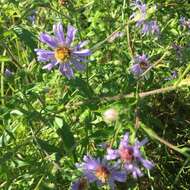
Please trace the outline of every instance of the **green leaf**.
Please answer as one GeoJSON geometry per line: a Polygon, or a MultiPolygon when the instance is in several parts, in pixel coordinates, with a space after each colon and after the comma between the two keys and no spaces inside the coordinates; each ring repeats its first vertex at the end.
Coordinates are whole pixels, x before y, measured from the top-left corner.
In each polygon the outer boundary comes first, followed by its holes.
{"type": "Polygon", "coordinates": [[[0,62],[7,62],[12,60],[9,58],[10,57],[5,56],[0,56],[0,62]]]}
{"type": "Polygon", "coordinates": [[[69,81],[71,86],[73,86],[75,88],[79,89],[80,94],[81,94],[85,97],[92,97],[93,95],[93,90],[89,87],[88,83],[84,80],[79,78],[77,78],[74,80],[69,81]]]}
{"type": "Polygon", "coordinates": [[[31,49],[32,53],[37,46],[37,43],[36,43],[34,34],[28,30],[20,26],[17,26],[13,28],[13,30],[17,36],[18,37],[22,40],[20,41],[22,41],[31,49]]]}
{"type": "Polygon", "coordinates": [[[61,128],[63,125],[63,120],[60,118],[56,117],[55,120],[56,125],[61,128]]]}
{"type": "Polygon", "coordinates": [[[13,110],[9,113],[12,114],[13,114],[17,115],[22,116],[23,114],[21,111],[17,110],[13,110]]]}
{"type": "Polygon", "coordinates": [[[59,150],[56,146],[49,144],[49,142],[43,140],[38,138],[36,138],[37,142],[41,149],[42,149],[48,153],[51,154],[59,151],[59,150]]]}
{"type": "Polygon", "coordinates": [[[1,157],[0,158],[0,163],[2,164],[10,159],[11,159],[14,154],[11,150],[10,152],[8,152],[1,157]]]}
{"type": "Polygon", "coordinates": [[[69,126],[68,127],[67,123],[64,122],[62,127],[58,129],[57,130],[57,134],[61,137],[63,144],[63,146],[66,152],[68,153],[74,149],[75,141],[72,133],[69,126]]]}

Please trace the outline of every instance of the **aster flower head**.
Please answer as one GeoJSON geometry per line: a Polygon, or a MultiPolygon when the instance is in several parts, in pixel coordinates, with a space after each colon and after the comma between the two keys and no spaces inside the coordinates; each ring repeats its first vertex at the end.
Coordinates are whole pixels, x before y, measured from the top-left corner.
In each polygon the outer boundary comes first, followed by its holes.
{"type": "Polygon", "coordinates": [[[160,29],[157,23],[157,21],[153,20],[154,21],[149,21],[137,22],[136,25],[137,27],[141,27],[141,31],[143,35],[155,34],[159,34],[160,33],[160,29]]]}
{"type": "Polygon", "coordinates": [[[142,1],[138,0],[136,0],[136,1],[132,3],[132,5],[134,8],[134,10],[138,10],[137,11],[133,13],[130,17],[132,19],[136,22],[136,27],[140,28],[143,35],[155,34],[159,34],[160,30],[158,24],[157,25],[157,21],[153,20],[149,21],[150,20],[147,20],[148,15],[155,11],[156,10],[156,6],[152,6],[151,8],[148,8],[146,4],[142,3],[142,1]]]}
{"type": "Polygon", "coordinates": [[[178,74],[177,71],[173,70],[175,71],[171,71],[171,76],[164,79],[164,80],[169,81],[177,78],[178,74]]]}
{"type": "Polygon", "coordinates": [[[190,19],[186,19],[185,17],[181,17],[179,21],[181,26],[185,28],[186,28],[190,29],[190,19]]]}
{"type": "Polygon", "coordinates": [[[135,64],[131,67],[131,71],[134,75],[138,77],[139,76],[147,69],[148,69],[150,65],[148,59],[147,55],[143,54],[142,55],[138,55],[134,58],[134,62],[135,64]]]}
{"type": "Polygon", "coordinates": [[[104,160],[96,159],[95,159],[90,156],[84,156],[83,161],[85,161],[80,164],[77,164],[76,166],[83,171],[84,174],[90,183],[96,182],[98,186],[101,186],[107,184],[109,185],[111,189],[115,189],[115,181],[121,182],[125,182],[126,180],[126,172],[124,171],[120,171],[117,165],[112,165],[108,164],[107,160],[103,159],[104,160]]]}
{"type": "Polygon", "coordinates": [[[28,19],[33,25],[36,19],[36,10],[32,10],[30,16],[29,14],[28,19]]]}
{"type": "Polygon", "coordinates": [[[43,69],[51,70],[53,68],[58,65],[59,69],[59,71],[69,79],[73,78],[74,77],[74,73],[73,69],[80,71],[84,70],[85,69],[85,65],[80,63],[87,61],[86,57],[90,55],[91,53],[89,49],[81,49],[89,42],[85,41],[81,42],[77,45],[73,47],[72,44],[74,40],[77,29],[70,25],[68,25],[67,30],[67,35],[65,36],[63,31],[63,27],[61,23],[60,23],[53,25],[54,36],[50,36],[49,34],[45,33],[41,33],[40,36],[40,40],[44,43],[48,45],[52,50],[37,49],[35,50],[37,54],[38,60],[38,61],[45,62],[50,62],[44,66],[43,69]]]}
{"type": "Polygon", "coordinates": [[[14,73],[8,69],[6,67],[4,74],[6,77],[10,77],[13,76],[14,73]]]}
{"type": "Polygon", "coordinates": [[[182,46],[175,43],[173,45],[172,43],[172,47],[175,51],[177,56],[178,57],[182,56],[183,47],[182,46]]]}
{"type": "Polygon", "coordinates": [[[146,144],[147,140],[148,139],[144,139],[144,140],[140,142],[137,139],[134,144],[134,145],[129,144],[129,133],[126,133],[121,141],[120,140],[119,148],[115,150],[110,148],[107,149],[107,153],[106,157],[108,160],[112,160],[119,159],[123,164],[128,173],[131,173],[134,178],[140,177],[144,174],[140,171],[139,164],[142,164],[145,168],[150,169],[153,167],[153,163],[150,161],[143,158],[141,153],[140,148],[146,144]]]}
{"type": "Polygon", "coordinates": [[[137,22],[137,24],[141,25],[140,24],[146,19],[147,14],[146,9],[147,11],[147,5],[140,0],[137,0],[133,2],[132,1],[131,5],[136,12],[135,12],[129,17],[137,22]]]}

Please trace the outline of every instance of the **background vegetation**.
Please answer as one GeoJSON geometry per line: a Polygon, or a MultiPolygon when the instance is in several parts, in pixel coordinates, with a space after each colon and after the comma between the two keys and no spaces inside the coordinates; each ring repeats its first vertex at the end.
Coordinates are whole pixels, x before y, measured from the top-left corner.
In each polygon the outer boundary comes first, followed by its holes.
{"type": "Polygon", "coordinates": [[[67,190],[78,175],[74,164],[82,159],[83,155],[88,153],[98,156],[104,154],[98,145],[104,142],[113,141],[116,146],[122,135],[127,131],[141,139],[148,136],[149,142],[144,148],[147,158],[155,163],[154,169],[149,172],[145,170],[145,175],[137,181],[130,179],[123,185],[118,184],[118,189],[138,189],[142,190],[153,189],[163,189],[190,190],[190,169],[189,165],[190,153],[190,91],[189,87],[190,83],[189,73],[190,63],[189,29],[181,27],[179,21],[180,17],[190,18],[190,4],[185,0],[146,1],[150,6],[157,5],[157,10],[149,16],[157,20],[160,28],[160,34],[156,37],[152,35],[143,36],[134,23],[129,23],[129,18],[133,11],[129,0],[70,0],[66,1],[48,0],[0,0],[0,61],[1,65],[0,126],[0,189],[10,190],[47,189],[67,190]],[[92,51],[86,71],[82,73],[76,72],[75,78],[70,80],[63,76],[55,69],[50,72],[42,69],[43,63],[37,61],[34,49],[43,46],[39,39],[39,33],[45,31],[51,33],[53,24],[62,21],[65,31],[68,22],[78,29],[76,42],[85,39],[89,40],[88,46],[92,51]],[[149,73],[149,77],[137,79],[132,74],[130,69],[134,56],[143,53],[147,54],[151,64],[156,64],[149,73]],[[109,108],[115,108],[119,114],[117,121],[109,123],[105,122],[102,115],[109,108]],[[108,41],[115,30],[124,32],[123,36],[116,39],[112,42],[108,41]],[[181,47],[180,54],[171,46],[175,43],[181,47]],[[177,77],[170,80],[166,79],[172,75],[172,71],[177,71],[177,77]],[[7,68],[15,74],[8,76],[4,74],[7,68]],[[31,16],[34,16],[34,21],[31,21],[31,16]]]}

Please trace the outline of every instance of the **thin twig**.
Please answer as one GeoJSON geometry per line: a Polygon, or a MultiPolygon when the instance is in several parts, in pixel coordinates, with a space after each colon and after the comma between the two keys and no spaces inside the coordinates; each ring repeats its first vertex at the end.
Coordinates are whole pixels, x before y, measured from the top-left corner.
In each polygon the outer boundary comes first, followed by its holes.
{"type": "MultiPolygon", "coordinates": [[[[90,103],[100,102],[102,103],[111,101],[115,101],[120,100],[134,98],[136,97],[136,95],[135,93],[132,93],[128,94],[120,94],[115,96],[109,97],[111,96],[97,97],[86,100],[77,102],[72,104],[73,103],[68,103],[64,108],[58,111],[58,113],[59,113],[68,108],[72,108],[70,107],[77,108],[79,106],[90,103]]],[[[174,90],[179,89],[186,86],[190,86],[190,84],[186,83],[185,83],[178,86],[171,86],[154,90],[153,90],[146,92],[139,93],[139,98],[144,98],[148,96],[159,94],[163,94],[174,90]]]]}
{"type": "Polygon", "coordinates": [[[160,59],[159,59],[147,69],[143,72],[139,78],[141,78],[145,76],[151,69],[157,65],[166,57],[169,52],[168,51],[170,47],[171,46],[168,46],[165,51],[165,52],[160,59]]]}
{"type": "Polygon", "coordinates": [[[130,35],[129,30],[129,24],[127,24],[126,27],[127,39],[128,49],[132,59],[133,59],[134,55],[133,48],[132,47],[130,35]]]}
{"type": "Polygon", "coordinates": [[[185,70],[179,78],[175,84],[175,86],[178,86],[187,73],[190,71],[190,62],[189,64],[185,70]]]}
{"type": "Polygon", "coordinates": [[[171,149],[172,149],[188,158],[189,160],[190,158],[190,154],[186,151],[183,150],[183,148],[179,148],[176,146],[168,142],[162,138],[157,135],[153,130],[147,127],[142,123],[141,124],[141,128],[152,138],[157,140],[163,144],[164,144],[171,149]]]}

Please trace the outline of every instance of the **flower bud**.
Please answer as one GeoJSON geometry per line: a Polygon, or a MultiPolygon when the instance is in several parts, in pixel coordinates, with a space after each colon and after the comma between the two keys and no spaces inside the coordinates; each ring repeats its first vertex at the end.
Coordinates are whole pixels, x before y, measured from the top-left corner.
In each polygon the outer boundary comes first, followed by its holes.
{"type": "Polygon", "coordinates": [[[118,116],[118,111],[116,110],[117,109],[111,108],[107,110],[103,113],[103,118],[105,122],[112,122],[117,120],[118,116]]]}

